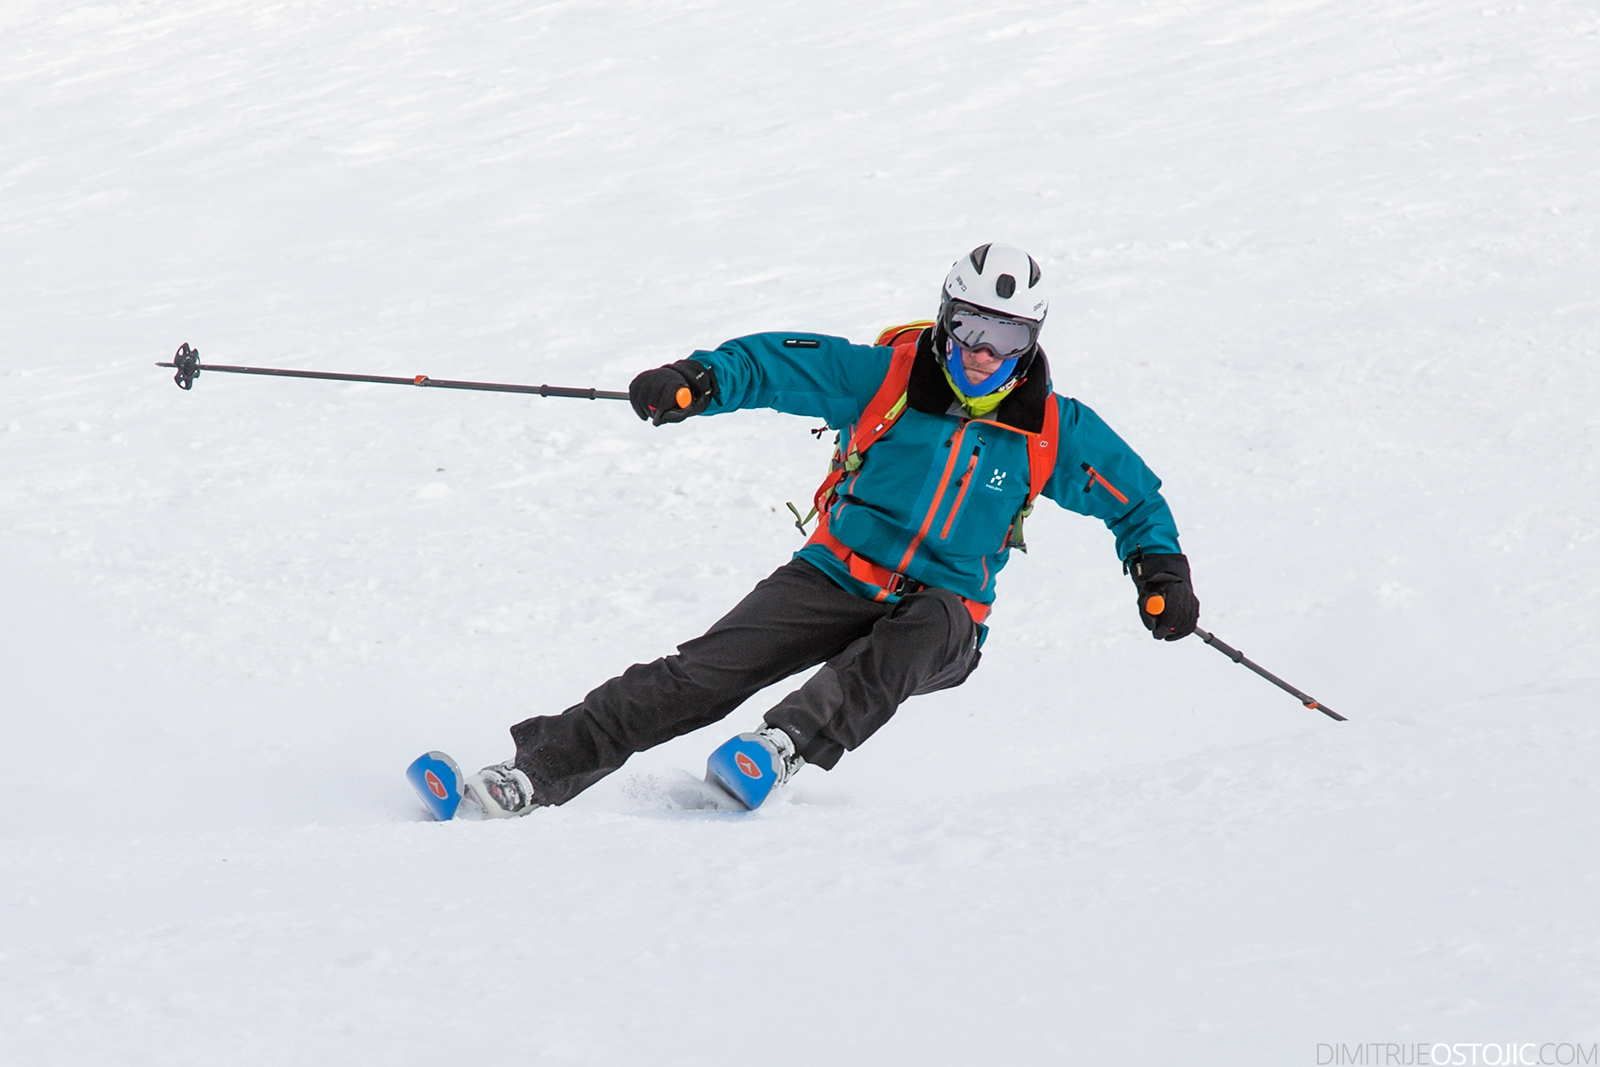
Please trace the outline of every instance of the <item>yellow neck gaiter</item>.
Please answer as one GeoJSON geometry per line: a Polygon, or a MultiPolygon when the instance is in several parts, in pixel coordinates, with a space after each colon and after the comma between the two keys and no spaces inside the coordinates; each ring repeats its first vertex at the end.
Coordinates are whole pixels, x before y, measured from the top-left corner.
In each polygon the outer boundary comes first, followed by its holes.
{"type": "Polygon", "coordinates": [[[1015,379],[993,392],[980,397],[967,397],[958,388],[946,365],[940,360],[940,368],[963,409],[973,418],[983,418],[994,412],[1009,393],[1020,383],[1020,379],[1015,379]]]}

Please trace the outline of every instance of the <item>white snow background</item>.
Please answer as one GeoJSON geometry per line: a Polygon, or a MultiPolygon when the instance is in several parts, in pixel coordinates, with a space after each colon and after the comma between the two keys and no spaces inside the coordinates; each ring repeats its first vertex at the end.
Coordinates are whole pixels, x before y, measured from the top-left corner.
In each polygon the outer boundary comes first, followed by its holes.
{"type": "Polygon", "coordinates": [[[1339,1043],[1593,1042],[1600,1038],[1600,535],[1600,14],[1592,0],[1071,2],[299,3],[7,0],[0,10],[0,1052],[6,1064],[558,1063],[1315,1064],[1339,1043]],[[400,774],[412,756],[440,746],[471,768],[508,757],[510,723],[567,707],[608,676],[700,632],[800,543],[783,503],[809,496],[827,460],[807,421],[758,411],[655,430],[621,404],[206,375],[185,395],[154,364],[187,340],[214,362],[623,388],[635,372],[757,329],[814,329],[868,341],[882,325],[930,315],[951,260],[991,239],[1032,249],[1056,294],[1044,338],[1059,389],[1099,410],[1164,478],[1210,629],[1351,718],[1330,722],[1199,643],[1152,643],[1100,524],[1043,506],[1004,577],[982,668],[964,688],[911,702],[870,744],[746,816],[674,811],[661,787],[771,705],[764,693],[720,725],[645,754],[567,806],[508,823],[426,823],[400,774]]]}

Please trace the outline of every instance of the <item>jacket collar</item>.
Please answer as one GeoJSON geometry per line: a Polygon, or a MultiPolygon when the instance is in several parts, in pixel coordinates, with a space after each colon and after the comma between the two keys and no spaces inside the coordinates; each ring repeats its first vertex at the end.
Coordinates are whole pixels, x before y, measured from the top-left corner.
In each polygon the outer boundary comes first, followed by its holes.
{"type": "MultiPolygon", "coordinates": [[[[1052,393],[1048,363],[1044,351],[1039,348],[1022,382],[1009,393],[988,419],[1027,433],[1042,433],[1046,400],[1052,393]]],[[[916,354],[908,385],[907,402],[909,407],[928,414],[944,415],[958,402],[933,350],[933,328],[927,328],[918,337],[916,354]]]]}

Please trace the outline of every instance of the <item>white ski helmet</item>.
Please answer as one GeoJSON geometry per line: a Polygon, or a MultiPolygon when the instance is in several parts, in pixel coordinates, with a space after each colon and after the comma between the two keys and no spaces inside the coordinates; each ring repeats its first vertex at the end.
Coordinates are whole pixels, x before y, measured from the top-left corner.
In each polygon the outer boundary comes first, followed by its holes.
{"type": "Polygon", "coordinates": [[[954,264],[946,278],[933,339],[953,388],[964,397],[977,398],[1011,388],[1025,375],[1036,354],[1038,335],[1048,309],[1048,299],[1041,283],[1041,269],[1031,256],[1012,245],[985,243],[954,264]],[[977,382],[970,378],[962,354],[985,349],[1002,361],[996,370],[977,382]]]}
{"type": "Polygon", "coordinates": [[[945,298],[1036,323],[1043,323],[1048,309],[1048,297],[1041,283],[1041,271],[1037,262],[1023,250],[1008,244],[992,243],[979,246],[954,264],[944,282],[945,298]]]}

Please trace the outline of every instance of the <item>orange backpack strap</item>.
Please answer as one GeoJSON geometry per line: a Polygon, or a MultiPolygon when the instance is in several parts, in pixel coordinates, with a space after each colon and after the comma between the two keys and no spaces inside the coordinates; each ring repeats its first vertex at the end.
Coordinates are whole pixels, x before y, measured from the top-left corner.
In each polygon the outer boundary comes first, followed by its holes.
{"type": "Polygon", "coordinates": [[[1053,391],[1047,396],[1042,428],[1039,434],[1025,434],[1028,446],[1030,480],[1027,500],[1015,517],[1007,540],[1010,546],[1026,553],[1027,548],[1023,535],[1024,520],[1032,513],[1035,500],[1042,492],[1055,470],[1059,448],[1060,405],[1053,391]]]}
{"type": "Polygon", "coordinates": [[[1047,397],[1041,434],[1029,435],[1030,476],[1029,505],[1040,494],[1055,470],[1059,446],[1058,435],[1059,431],[1060,409],[1056,396],[1053,391],[1047,397]]]}
{"type": "Polygon", "coordinates": [[[849,440],[836,450],[829,473],[814,494],[815,514],[825,515],[836,486],[847,475],[860,468],[863,453],[889,429],[905,410],[909,382],[916,353],[917,337],[930,323],[913,323],[884,330],[879,336],[878,345],[892,345],[893,355],[884,380],[851,429],[849,440]]]}

